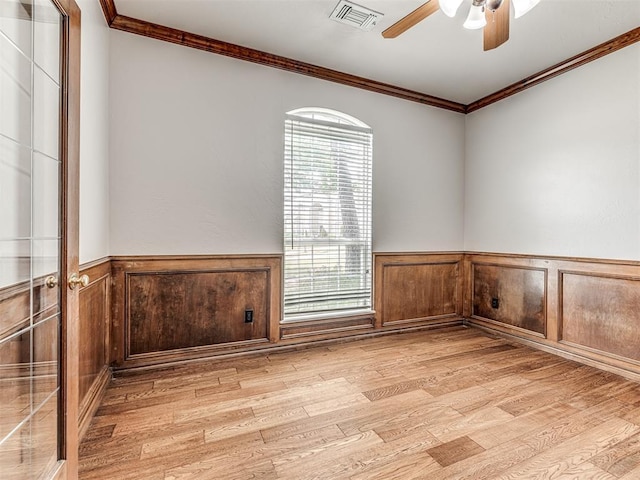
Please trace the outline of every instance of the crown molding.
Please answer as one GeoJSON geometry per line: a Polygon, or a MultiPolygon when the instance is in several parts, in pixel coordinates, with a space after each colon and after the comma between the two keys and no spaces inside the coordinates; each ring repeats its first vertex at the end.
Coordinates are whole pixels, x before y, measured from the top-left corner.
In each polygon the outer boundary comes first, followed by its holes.
{"type": "Polygon", "coordinates": [[[473,112],[511,96],[640,41],[640,27],[636,28],[508,86],[467,105],[415,91],[338,71],[250,48],[241,46],[134,18],[118,14],[114,0],[99,0],[108,26],[114,29],[237,59],[362,89],[464,114],[473,112]]]}
{"type": "Polygon", "coordinates": [[[108,26],[111,26],[116,17],[118,16],[116,7],[113,0],[99,0],[106,21],[108,26]]]}
{"type": "Polygon", "coordinates": [[[521,92],[534,86],[612,53],[616,51],[640,41],[640,26],[632,30],[577,55],[561,62],[524,79],[478,100],[466,106],[465,113],[470,113],[497,102],[508,97],[521,92]]]}
{"type": "Polygon", "coordinates": [[[392,85],[307,63],[214,39],[118,14],[110,24],[111,28],[143,36],[242,60],[283,70],[366,90],[457,112],[464,113],[466,108],[464,104],[451,101],[392,85]]]}

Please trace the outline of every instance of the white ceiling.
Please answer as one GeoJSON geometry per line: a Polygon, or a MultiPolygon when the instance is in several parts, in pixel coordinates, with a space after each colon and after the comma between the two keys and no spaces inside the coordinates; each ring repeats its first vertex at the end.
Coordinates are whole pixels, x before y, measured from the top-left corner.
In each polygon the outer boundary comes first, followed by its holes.
{"type": "Polygon", "coordinates": [[[359,4],[384,14],[383,18],[372,31],[366,32],[328,19],[338,0],[115,0],[119,14],[136,18],[356,75],[454,101],[467,104],[630,30],[640,26],[640,0],[544,0],[526,15],[516,20],[511,16],[510,40],[498,49],[487,52],[482,51],[482,30],[471,31],[461,28],[472,0],[465,0],[454,19],[437,12],[395,39],[383,39],[381,32],[421,4],[425,0],[355,0],[359,4]]]}

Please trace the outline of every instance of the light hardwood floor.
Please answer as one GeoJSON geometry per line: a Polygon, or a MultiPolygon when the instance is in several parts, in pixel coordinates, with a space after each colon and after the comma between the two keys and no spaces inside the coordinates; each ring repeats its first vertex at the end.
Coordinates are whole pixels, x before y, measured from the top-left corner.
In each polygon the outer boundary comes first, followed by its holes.
{"type": "Polygon", "coordinates": [[[290,352],[216,361],[129,375],[113,381],[80,447],[80,479],[298,479],[403,479],[625,479],[640,479],[640,385],[618,376],[490,336],[477,329],[457,328],[394,335],[290,352]]]}

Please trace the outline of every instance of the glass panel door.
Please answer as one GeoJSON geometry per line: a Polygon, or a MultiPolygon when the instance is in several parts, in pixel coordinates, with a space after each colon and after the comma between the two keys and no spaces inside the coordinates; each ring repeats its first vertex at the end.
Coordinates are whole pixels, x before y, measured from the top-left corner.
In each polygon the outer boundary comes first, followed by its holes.
{"type": "Polygon", "coordinates": [[[62,17],[51,0],[0,0],[0,451],[0,477],[10,479],[30,479],[47,478],[56,466],[59,457],[60,347],[60,270],[61,246],[60,183],[61,177],[60,130],[61,88],[60,55],[62,17]]]}

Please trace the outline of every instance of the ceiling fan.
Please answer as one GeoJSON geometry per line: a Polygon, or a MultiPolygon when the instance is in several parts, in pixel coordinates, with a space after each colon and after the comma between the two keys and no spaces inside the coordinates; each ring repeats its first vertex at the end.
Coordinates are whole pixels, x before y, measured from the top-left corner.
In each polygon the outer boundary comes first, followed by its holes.
{"type": "MultiPolygon", "coordinates": [[[[510,3],[514,4],[515,18],[519,18],[538,4],[540,0],[473,0],[468,15],[463,26],[468,29],[475,29],[484,28],[484,50],[486,51],[497,48],[509,39],[510,3]]],[[[463,0],[429,0],[382,32],[383,38],[395,38],[440,9],[448,17],[454,17],[463,0]]]]}

